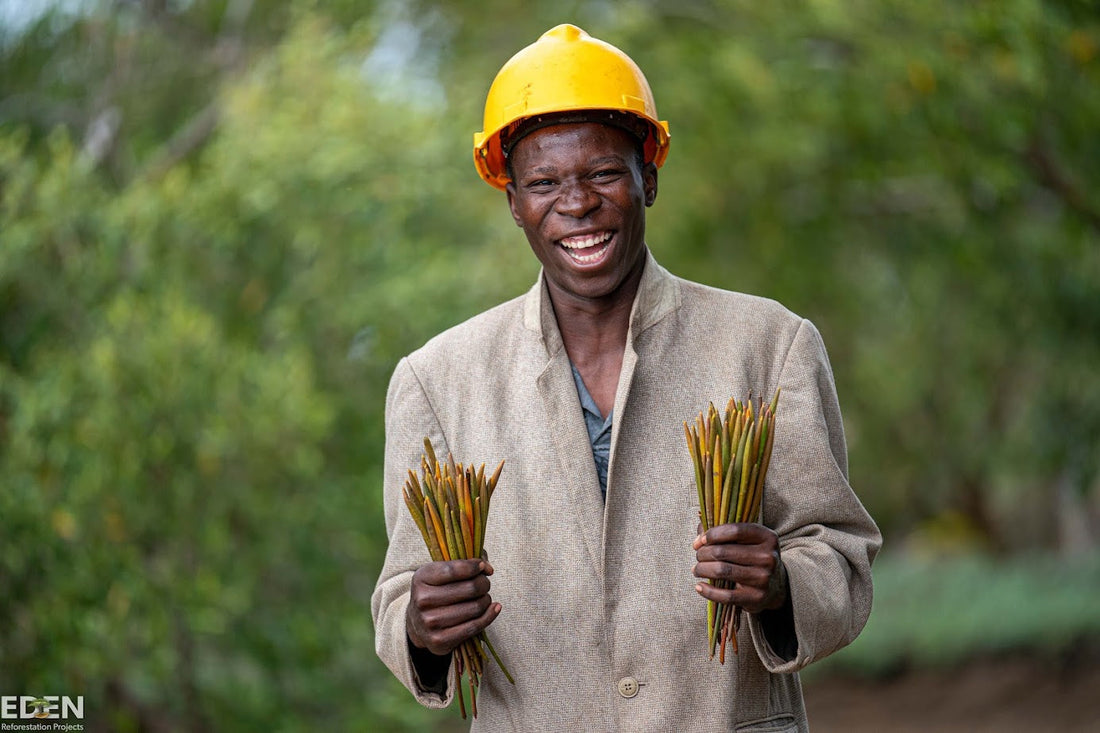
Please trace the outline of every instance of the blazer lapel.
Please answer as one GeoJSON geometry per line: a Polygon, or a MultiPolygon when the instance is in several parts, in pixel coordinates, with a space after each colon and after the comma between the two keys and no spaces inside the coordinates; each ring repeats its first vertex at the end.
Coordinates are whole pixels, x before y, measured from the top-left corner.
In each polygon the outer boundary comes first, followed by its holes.
{"type": "MultiPolygon", "coordinates": [[[[538,333],[546,350],[547,361],[537,380],[537,386],[562,473],[568,478],[561,490],[572,492],[572,506],[577,507],[575,518],[594,569],[603,577],[605,525],[607,512],[601,493],[590,444],[569,362],[544,281],[544,275],[540,272],[538,283],[528,292],[524,306],[524,327],[538,333]]],[[[616,472],[616,448],[623,419],[627,409],[638,358],[635,342],[639,335],[680,306],[681,300],[678,284],[670,274],[657,263],[648,251],[646,265],[632,311],[628,336],[613,409],[614,415],[609,466],[607,503],[611,504],[616,472]]]]}
{"type": "Polygon", "coordinates": [[[540,332],[547,354],[547,362],[536,380],[548,431],[552,437],[562,476],[568,477],[560,486],[547,487],[547,490],[571,492],[570,505],[576,508],[575,520],[585,544],[585,550],[594,569],[602,576],[602,534],[604,506],[590,443],[569,361],[541,275],[539,281],[528,295],[525,307],[525,327],[540,332]]]}

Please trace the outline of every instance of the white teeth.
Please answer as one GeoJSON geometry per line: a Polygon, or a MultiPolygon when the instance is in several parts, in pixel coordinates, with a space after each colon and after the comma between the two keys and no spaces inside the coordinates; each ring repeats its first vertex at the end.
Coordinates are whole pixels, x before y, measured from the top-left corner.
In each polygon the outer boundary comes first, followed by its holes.
{"type": "Polygon", "coordinates": [[[588,255],[581,255],[569,250],[567,252],[574,261],[584,264],[596,261],[600,259],[608,249],[609,245],[605,245],[596,252],[588,255]]]}
{"type": "MultiPolygon", "coordinates": [[[[612,232],[601,232],[603,233],[583,235],[575,237],[569,237],[561,240],[562,246],[568,249],[583,249],[595,246],[609,240],[612,236],[612,232]]],[[[581,258],[582,260],[588,258],[581,258]]]]}

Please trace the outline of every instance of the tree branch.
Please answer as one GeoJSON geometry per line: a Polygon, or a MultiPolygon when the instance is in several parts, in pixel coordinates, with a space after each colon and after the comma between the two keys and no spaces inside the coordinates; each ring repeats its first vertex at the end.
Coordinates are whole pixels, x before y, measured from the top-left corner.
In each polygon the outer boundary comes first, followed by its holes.
{"type": "MultiPolygon", "coordinates": [[[[216,98],[191,119],[164,144],[152,157],[139,178],[147,180],[156,180],[206,142],[216,130],[221,113],[216,98]]],[[[253,0],[231,0],[226,9],[222,28],[214,45],[215,54],[224,70],[229,71],[239,68],[243,55],[243,37],[244,27],[253,7],[253,0]]]]}
{"type": "Polygon", "coordinates": [[[1037,132],[1032,137],[1024,156],[1026,160],[1035,172],[1040,182],[1055,193],[1074,211],[1081,216],[1095,229],[1100,231],[1100,212],[1090,202],[1085,192],[1058,163],[1049,147],[1037,132]]]}
{"type": "Polygon", "coordinates": [[[169,170],[205,143],[216,129],[220,115],[219,103],[215,100],[193,117],[178,131],[155,153],[138,178],[146,180],[158,180],[169,170]]]}

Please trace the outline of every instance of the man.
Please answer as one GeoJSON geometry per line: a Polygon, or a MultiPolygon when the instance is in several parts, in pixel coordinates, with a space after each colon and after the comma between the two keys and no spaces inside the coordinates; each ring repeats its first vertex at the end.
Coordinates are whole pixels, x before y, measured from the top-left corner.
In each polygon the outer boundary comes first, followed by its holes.
{"type": "Polygon", "coordinates": [[[827,354],[814,326],[773,301],[710,288],[673,277],[655,262],[645,243],[645,214],[658,195],[658,173],[670,141],[642,72],[619,50],[568,24],[551,30],[504,65],[488,94],[484,132],[475,137],[475,163],[483,179],[506,192],[511,212],[543,267],[534,289],[443,333],[398,364],[389,387],[386,414],[385,504],[390,546],[372,603],[379,655],[422,704],[437,708],[451,703],[451,651],[484,629],[516,680],[513,687],[491,662],[482,680],[475,729],[519,731],[610,731],[807,730],[797,670],[849,643],[863,627],[871,606],[870,566],[882,538],[848,484],[843,428],[827,354]],[[682,427],[710,403],[783,389],[761,524],[723,524],[697,537],[698,497],[682,427]],[[399,495],[407,470],[418,466],[424,436],[465,463],[506,461],[487,522],[488,559],[432,563],[399,495]],[[745,610],[738,652],[722,664],[708,658],[704,598],[737,604],[745,610]],[[735,590],[718,590],[707,579],[735,580],[735,590]]]}

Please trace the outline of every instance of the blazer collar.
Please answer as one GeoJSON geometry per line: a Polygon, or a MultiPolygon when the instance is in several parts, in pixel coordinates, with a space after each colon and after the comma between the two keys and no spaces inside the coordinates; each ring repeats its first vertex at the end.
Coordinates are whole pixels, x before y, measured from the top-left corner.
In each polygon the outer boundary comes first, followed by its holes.
{"type": "MultiPolygon", "coordinates": [[[[647,248],[645,265],[637,293],[632,307],[628,343],[632,346],[637,336],[680,306],[682,298],[678,280],[659,264],[647,248]]],[[[540,335],[548,354],[552,355],[564,346],[546,286],[544,271],[540,270],[537,281],[524,297],[524,327],[540,335]]]]}

